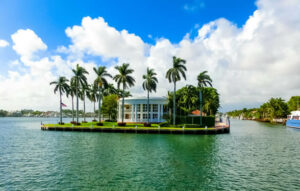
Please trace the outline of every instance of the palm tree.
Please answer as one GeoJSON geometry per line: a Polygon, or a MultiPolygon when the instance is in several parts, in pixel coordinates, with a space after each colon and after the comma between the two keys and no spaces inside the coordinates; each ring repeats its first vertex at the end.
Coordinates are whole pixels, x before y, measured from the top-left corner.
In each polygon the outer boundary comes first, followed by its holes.
{"type": "Polygon", "coordinates": [[[93,101],[94,111],[94,120],[96,120],[95,117],[96,116],[95,113],[96,113],[95,111],[96,109],[95,104],[97,100],[98,96],[98,86],[94,85],[91,85],[90,89],[87,91],[87,96],[92,103],[93,101]]]}
{"type": "Polygon", "coordinates": [[[97,76],[94,82],[95,85],[97,85],[99,93],[98,96],[98,111],[99,123],[101,123],[101,102],[103,87],[106,87],[108,84],[106,78],[107,77],[113,77],[106,71],[106,67],[104,66],[100,66],[97,68],[94,67],[93,69],[97,76]]]}
{"type": "Polygon", "coordinates": [[[158,75],[154,72],[154,69],[151,69],[147,68],[147,71],[145,75],[143,75],[144,82],[143,83],[143,89],[146,90],[147,90],[147,107],[148,115],[147,113],[148,125],[149,123],[149,115],[150,117],[149,112],[149,92],[152,92],[152,90],[156,92],[156,89],[158,81],[156,77],[154,76],[158,75]]]}
{"type": "Polygon", "coordinates": [[[69,87],[70,87],[68,92],[66,93],[71,96],[72,100],[72,122],[74,122],[74,97],[76,94],[76,86],[74,80],[71,80],[70,83],[69,87]]]}
{"type": "Polygon", "coordinates": [[[86,85],[87,83],[87,79],[85,75],[86,74],[88,74],[88,72],[82,67],[77,64],[75,69],[72,69],[74,75],[71,80],[75,82],[76,90],[76,95],[77,99],[76,106],[76,118],[77,125],[79,122],[79,117],[78,119],[79,109],[79,88],[86,85]]]}
{"type": "Polygon", "coordinates": [[[119,74],[115,75],[113,79],[117,82],[118,89],[120,89],[121,84],[122,86],[122,124],[124,121],[124,97],[125,89],[127,89],[129,87],[134,86],[135,80],[130,74],[131,74],[135,71],[134,70],[129,68],[129,64],[128,63],[124,63],[120,66],[116,66],[115,69],[118,70],[119,74]]]}
{"type": "Polygon", "coordinates": [[[212,87],[212,80],[208,74],[207,75],[207,71],[204,71],[200,73],[197,77],[198,83],[198,87],[208,87],[208,86],[212,87]]]}
{"type": "Polygon", "coordinates": [[[208,74],[207,75],[207,71],[205,71],[201,72],[197,77],[199,90],[200,108],[200,127],[202,124],[202,93],[201,89],[204,87],[207,87],[209,85],[211,88],[212,86],[212,80],[208,74]]]}
{"type": "Polygon", "coordinates": [[[112,94],[116,94],[117,95],[118,94],[118,90],[115,88],[113,84],[110,83],[108,84],[107,85],[103,91],[103,96],[107,96],[112,94]]]}
{"type": "Polygon", "coordinates": [[[85,109],[86,108],[85,105],[85,98],[87,94],[87,91],[89,91],[90,85],[86,84],[82,86],[81,87],[80,96],[81,94],[80,98],[82,99],[83,103],[83,114],[84,122],[86,122],[85,109]]]}
{"type": "Polygon", "coordinates": [[[64,77],[59,77],[57,81],[53,81],[49,84],[51,85],[55,85],[54,92],[55,94],[58,90],[59,91],[60,97],[60,124],[62,124],[62,95],[63,93],[67,93],[69,90],[69,85],[67,83],[69,80],[64,77]]]}
{"type": "Polygon", "coordinates": [[[181,80],[181,74],[183,78],[186,79],[185,73],[186,69],[185,65],[186,61],[180,58],[173,56],[173,67],[168,70],[166,74],[166,78],[168,79],[170,83],[173,82],[174,84],[173,102],[173,125],[175,125],[176,117],[176,82],[181,80]]]}

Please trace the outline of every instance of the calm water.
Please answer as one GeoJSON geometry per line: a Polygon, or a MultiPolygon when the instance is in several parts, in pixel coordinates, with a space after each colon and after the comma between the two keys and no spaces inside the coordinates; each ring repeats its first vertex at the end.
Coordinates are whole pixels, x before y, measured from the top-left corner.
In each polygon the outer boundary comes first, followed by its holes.
{"type": "Polygon", "coordinates": [[[40,122],[56,122],[57,119],[23,118],[0,118],[0,190],[114,190],[300,190],[300,130],[286,128],[280,125],[273,125],[251,121],[232,121],[231,134],[219,135],[165,135],[131,134],[90,133],[72,132],[49,132],[40,130],[40,122]]]}

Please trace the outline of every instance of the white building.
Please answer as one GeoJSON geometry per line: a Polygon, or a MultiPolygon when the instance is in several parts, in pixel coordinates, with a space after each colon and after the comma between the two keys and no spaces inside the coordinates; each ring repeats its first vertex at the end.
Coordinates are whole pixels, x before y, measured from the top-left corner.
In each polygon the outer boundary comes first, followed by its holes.
{"type": "MultiPolygon", "coordinates": [[[[147,97],[130,97],[124,99],[124,122],[147,122],[147,116],[148,112],[147,107],[147,97]]],[[[167,98],[165,97],[150,97],[149,102],[149,106],[150,110],[149,113],[150,115],[149,122],[154,123],[164,122],[165,121],[163,118],[163,114],[167,114],[168,111],[166,106],[167,102],[167,98]]],[[[122,121],[122,99],[119,99],[118,105],[118,121],[122,121]]]]}

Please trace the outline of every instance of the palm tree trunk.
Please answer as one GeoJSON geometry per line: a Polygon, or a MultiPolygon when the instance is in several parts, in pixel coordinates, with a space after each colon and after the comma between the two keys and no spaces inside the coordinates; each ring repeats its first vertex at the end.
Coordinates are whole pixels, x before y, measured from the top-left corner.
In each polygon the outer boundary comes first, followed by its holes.
{"type": "Polygon", "coordinates": [[[74,122],[74,104],[73,101],[74,103],[73,97],[72,95],[72,122],[74,122]]]}
{"type": "Polygon", "coordinates": [[[85,92],[83,90],[83,95],[84,93],[83,98],[83,103],[84,109],[83,113],[84,121],[86,121],[85,112],[85,92]]]}
{"type": "Polygon", "coordinates": [[[149,91],[147,91],[147,107],[148,113],[147,115],[148,125],[149,123],[150,109],[149,108],[149,91]]]}
{"type": "Polygon", "coordinates": [[[201,86],[200,89],[199,95],[200,105],[200,126],[202,126],[202,97],[201,86]]]}
{"type": "Polygon", "coordinates": [[[96,116],[95,109],[95,101],[93,101],[94,109],[94,113],[93,117],[94,115],[94,121],[96,116]]]}
{"type": "Polygon", "coordinates": [[[62,124],[62,98],[61,95],[62,97],[61,93],[61,89],[59,89],[60,95],[60,124],[62,124]]]}
{"type": "Polygon", "coordinates": [[[175,119],[176,121],[176,81],[174,82],[174,86],[173,101],[173,125],[177,124],[176,123],[175,119]]]}
{"type": "Polygon", "coordinates": [[[78,124],[79,122],[79,118],[78,116],[79,112],[78,114],[79,110],[79,106],[78,91],[78,77],[76,80],[76,102],[77,100],[76,105],[76,120],[78,124]]]}
{"type": "Polygon", "coordinates": [[[99,99],[98,104],[98,113],[99,123],[101,123],[101,89],[99,86],[99,96],[98,101],[99,99]]]}
{"type": "Polygon", "coordinates": [[[122,123],[124,123],[124,91],[125,93],[124,88],[124,84],[123,86],[122,99],[122,123]]]}

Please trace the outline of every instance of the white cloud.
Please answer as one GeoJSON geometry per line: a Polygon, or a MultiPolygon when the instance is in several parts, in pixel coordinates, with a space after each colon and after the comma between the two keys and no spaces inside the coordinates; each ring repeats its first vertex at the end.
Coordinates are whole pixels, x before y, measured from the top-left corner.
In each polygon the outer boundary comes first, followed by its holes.
{"type": "Polygon", "coordinates": [[[40,50],[46,50],[47,48],[46,43],[45,45],[41,38],[36,35],[35,32],[29,29],[24,30],[22,29],[19,30],[11,36],[13,43],[14,43],[13,48],[21,57],[21,59],[31,59],[34,53],[40,50]]]}
{"type": "Polygon", "coordinates": [[[184,4],[183,9],[188,12],[194,12],[200,9],[205,7],[205,2],[201,0],[194,0],[192,3],[188,4],[184,4]]]}
{"type": "Polygon", "coordinates": [[[0,39],[0,48],[3,47],[9,46],[9,43],[7,41],[0,39]]]}
{"type": "Polygon", "coordinates": [[[163,38],[159,39],[152,45],[145,43],[140,37],[125,30],[119,31],[106,23],[103,18],[92,19],[88,17],[83,18],[81,25],[65,29],[67,36],[71,38],[72,42],[69,46],[60,46],[57,51],[69,54],[68,60],[63,59],[58,55],[43,57],[34,56],[36,51],[48,48],[39,37],[31,30],[20,30],[13,35],[14,49],[20,56],[23,67],[28,69],[26,74],[10,70],[8,78],[1,77],[0,86],[0,99],[7,103],[2,106],[6,109],[12,108],[49,108],[54,109],[58,99],[53,95],[49,82],[55,79],[60,75],[72,76],[71,70],[78,62],[90,71],[89,81],[92,82],[94,78],[92,68],[97,65],[92,62],[86,63],[81,60],[83,55],[99,56],[108,63],[108,71],[112,74],[116,73],[114,66],[123,62],[129,62],[135,71],[136,86],[130,90],[135,95],[146,94],[142,89],[142,76],[148,67],[154,68],[158,74],[159,83],[157,95],[166,95],[168,90],[173,90],[173,85],[168,83],[165,77],[165,73],[172,63],[172,56],[176,55],[187,60],[187,80],[179,82],[178,89],[188,83],[196,85],[196,77],[200,72],[207,70],[214,80],[213,84],[220,92],[223,109],[262,103],[272,96],[287,98],[300,93],[300,62],[299,58],[300,26],[300,2],[296,0],[279,1],[261,0],[257,2],[258,8],[248,20],[242,28],[238,28],[235,24],[223,18],[208,23],[199,28],[197,37],[191,39],[187,34],[178,44],[173,44],[167,39],[163,38]],[[21,92],[11,95],[10,91],[21,92]]]}

